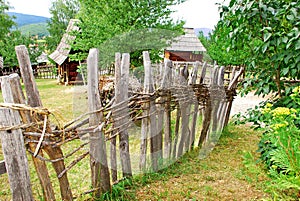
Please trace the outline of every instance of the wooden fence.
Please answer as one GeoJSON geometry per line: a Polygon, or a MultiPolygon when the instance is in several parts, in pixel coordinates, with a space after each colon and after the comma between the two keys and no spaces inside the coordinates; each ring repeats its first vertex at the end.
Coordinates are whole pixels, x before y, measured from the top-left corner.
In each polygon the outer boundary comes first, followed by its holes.
{"type": "Polygon", "coordinates": [[[57,69],[55,65],[46,65],[42,66],[37,66],[37,67],[33,69],[35,78],[42,79],[53,79],[57,78],[57,69]]]}
{"type": "Polygon", "coordinates": [[[58,125],[50,128],[49,116],[53,115],[47,109],[43,108],[30,66],[27,50],[25,46],[18,46],[16,49],[27,96],[27,100],[25,100],[20,84],[19,77],[15,74],[1,78],[4,101],[0,106],[0,113],[8,113],[1,122],[0,133],[7,172],[9,176],[11,190],[14,200],[33,200],[31,194],[26,155],[22,135],[24,136],[27,150],[31,155],[43,190],[44,200],[55,200],[46,162],[52,163],[57,175],[60,186],[61,200],[72,200],[73,196],[67,174],[70,169],[89,154],[92,180],[92,189],[88,192],[93,192],[95,197],[100,197],[103,193],[111,190],[111,186],[124,177],[131,177],[137,167],[140,172],[151,171],[156,171],[167,166],[195,147],[200,147],[200,156],[204,158],[217,142],[222,130],[228,122],[237,83],[243,72],[243,68],[234,68],[225,80],[224,75],[226,71],[226,67],[211,66],[204,63],[197,62],[189,64],[174,64],[170,61],[157,65],[152,65],[148,52],[143,52],[145,78],[143,87],[131,87],[129,70],[130,64],[130,54],[116,53],[115,68],[114,97],[103,107],[100,98],[98,70],[99,58],[98,49],[91,49],[87,60],[88,70],[88,113],[84,114],[64,125],[58,125]],[[80,138],[88,139],[72,152],[66,155],[62,154],[61,145],[80,138]],[[64,160],[87,145],[91,146],[88,151],[83,153],[66,167],[64,160]],[[13,182],[16,177],[23,181],[22,186],[13,182]],[[139,141],[139,148],[134,150],[137,141],[139,141]],[[24,157],[16,157],[15,152],[23,156],[24,157]],[[15,144],[12,152],[10,144],[15,144]],[[16,118],[16,122],[11,121],[16,118]],[[49,155],[49,159],[44,156],[49,155]]]}

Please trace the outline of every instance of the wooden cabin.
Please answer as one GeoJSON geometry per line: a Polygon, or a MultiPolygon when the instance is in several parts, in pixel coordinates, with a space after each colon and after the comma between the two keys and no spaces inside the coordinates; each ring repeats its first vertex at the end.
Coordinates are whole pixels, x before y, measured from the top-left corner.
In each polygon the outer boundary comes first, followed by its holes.
{"type": "Polygon", "coordinates": [[[166,48],[164,51],[164,57],[173,61],[182,61],[189,62],[202,61],[203,57],[203,52],[207,52],[205,48],[200,41],[195,33],[193,28],[184,28],[185,34],[176,38],[175,38],[174,42],[172,42],[170,47],[166,48]]]}
{"type": "Polygon", "coordinates": [[[72,31],[78,31],[79,27],[75,25],[80,21],[75,19],[71,19],[68,25],[67,29],[55,51],[51,54],[49,56],[52,60],[56,62],[56,64],[58,71],[58,75],[60,79],[60,82],[67,84],[71,84],[77,82],[79,78],[80,79],[81,79],[78,75],[77,69],[79,65],[79,62],[70,60],[69,55],[71,53],[72,53],[71,47],[76,37],[69,34],[72,31]]]}

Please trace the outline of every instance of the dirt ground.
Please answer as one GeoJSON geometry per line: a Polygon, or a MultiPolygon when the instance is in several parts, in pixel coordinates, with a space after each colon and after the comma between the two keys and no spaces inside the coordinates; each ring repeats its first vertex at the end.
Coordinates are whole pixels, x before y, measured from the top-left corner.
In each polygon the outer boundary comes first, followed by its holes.
{"type": "Polygon", "coordinates": [[[231,116],[240,112],[244,113],[245,112],[246,112],[248,108],[253,108],[261,102],[266,100],[271,96],[263,97],[255,95],[254,96],[254,92],[252,92],[247,95],[243,97],[242,97],[239,95],[237,95],[233,102],[231,113],[231,116]]]}

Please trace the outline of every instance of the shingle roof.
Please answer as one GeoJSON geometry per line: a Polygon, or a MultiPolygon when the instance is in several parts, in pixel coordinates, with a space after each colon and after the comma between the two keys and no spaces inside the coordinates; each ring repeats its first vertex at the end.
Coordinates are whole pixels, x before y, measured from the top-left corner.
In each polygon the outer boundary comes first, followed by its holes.
{"type": "Polygon", "coordinates": [[[202,44],[196,35],[193,28],[184,28],[185,34],[176,38],[172,43],[170,47],[166,48],[166,50],[177,51],[199,51],[203,52],[207,50],[205,48],[202,44]]]}
{"type": "Polygon", "coordinates": [[[80,21],[76,19],[71,19],[68,25],[66,32],[63,36],[60,43],[59,44],[56,49],[53,53],[48,56],[53,60],[59,65],[61,65],[67,58],[69,54],[71,49],[71,44],[74,42],[75,38],[76,37],[69,34],[72,31],[78,31],[79,29],[79,27],[75,24],[80,21]]]}

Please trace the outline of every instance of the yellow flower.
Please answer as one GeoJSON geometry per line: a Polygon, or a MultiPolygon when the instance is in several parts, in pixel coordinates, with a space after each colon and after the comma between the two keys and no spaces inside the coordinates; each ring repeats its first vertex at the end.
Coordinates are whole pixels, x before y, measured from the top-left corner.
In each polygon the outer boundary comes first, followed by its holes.
{"type": "Polygon", "coordinates": [[[270,113],[271,109],[272,108],[263,108],[261,112],[262,112],[262,114],[270,113]]]}
{"type": "Polygon", "coordinates": [[[282,117],[290,115],[291,113],[289,108],[282,107],[278,107],[276,108],[271,112],[274,118],[275,117],[282,117]]]}
{"type": "Polygon", "coordinates": [[[300,93],[300,86],[293,88],[292,92],[295,93],[300,93]]]}
{"type": "Polygon", "coordinates": [[[268,102],[268,104],[267,102],[265,106],[266,108],[270,108],[274,105],[272,104],[268,102]]]}
{"type": "Polygon", "coordinates": [[[271,125],[271,127],[273,130],[277,130],[281,128],[283,128],[288,126],[287,122],[283,122],[285,123],[280,123],[271,125]]]}

